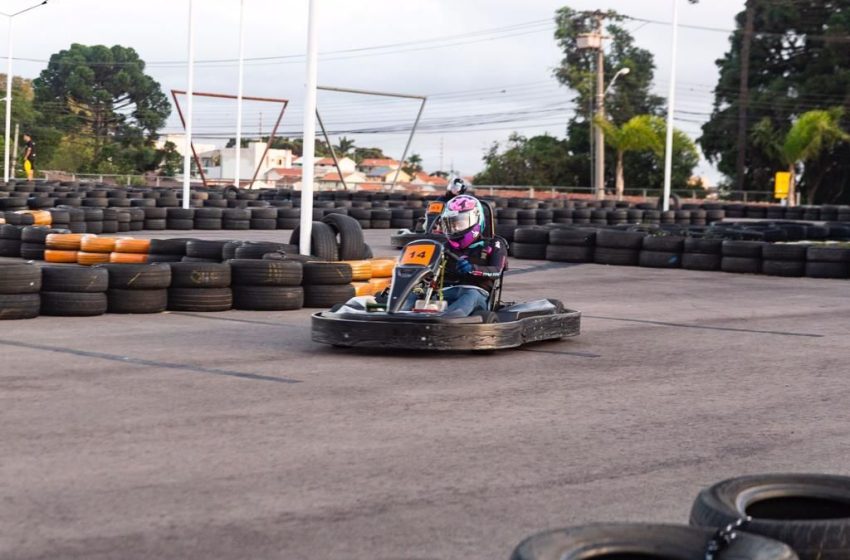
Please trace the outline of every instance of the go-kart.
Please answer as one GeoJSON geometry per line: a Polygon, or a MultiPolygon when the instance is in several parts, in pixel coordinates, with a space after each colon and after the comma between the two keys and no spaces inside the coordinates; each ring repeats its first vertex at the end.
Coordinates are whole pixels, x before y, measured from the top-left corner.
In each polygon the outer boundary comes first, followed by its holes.
{"type": "Polygon", "coordinates": [[[446,303],[442,298],[443,275],[452,256],[439,241],[425,239],[407,243],[394,269],[391,286],[382,297],[356,297],[327,311],[315,313],[312,317],[312,339],[317,342],[343,347],[386,349],[489,350],[517,347],[528,343],[577,336],[580,331],[580,312],[565,309],[559,300],[545,299],[522,303],[501,303],[501,289],[503,276],[497,279],[489,293],[487,310],[465,317],[455,318],[446,316],[446,303]],[[411,299],[416,299],[413,308],[409,310],[411,299]]]}

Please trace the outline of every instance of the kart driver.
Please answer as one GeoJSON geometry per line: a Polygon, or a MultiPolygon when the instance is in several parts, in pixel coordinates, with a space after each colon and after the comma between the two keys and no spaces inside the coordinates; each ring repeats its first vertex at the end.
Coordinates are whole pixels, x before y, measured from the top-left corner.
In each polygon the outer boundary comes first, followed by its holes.
{"type": "Polygon", "coordinates": [[[458,195],[448,201],[441,217],[442,228],[447,238],[445,245],[449,258],[447,262],[444,281],[443,297],[448,306],[444,317],[466,317],[478,311],[487,311],[490,292],[493,288],[496,280],[500,277],[507,264],[507,248],[504,241],[499,238],[489,239],[483,237],[485,225],[485,214],[481,203],[472,195],[458,195]]]}

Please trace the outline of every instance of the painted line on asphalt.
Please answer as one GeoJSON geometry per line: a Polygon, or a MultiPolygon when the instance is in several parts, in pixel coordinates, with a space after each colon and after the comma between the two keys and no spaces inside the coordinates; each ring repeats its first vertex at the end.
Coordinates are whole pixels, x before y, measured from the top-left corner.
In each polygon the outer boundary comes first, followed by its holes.
{"type": "Polygon", "coordinates": [[[28,343],[0,339],[0,345],[27,348],[83,357],[92,358],[144,366],[148,366],[166,369],[171,369],[246,379],[290,384],[299,383],[303,381],[286,377],[277,377],[213,368],[138,358],[98,352],[85,351],[69,348],[28,343]]]}
{"type": "Polygon", "coordinates": [[[711,330],[747,333],[802,337],[821,338],[825,335],[807,333],[800,333],[739,328],[712,326],[692,324],[667,322],[648,320],[600,316],[582,314],[582,318],[606,320],[637,323],[671,327],[711,330]]]}
{"type": "Polygon", "coordinates": [[[592,358],[597,358],[602,357],[601,355],[589,352],[562,351],[552,350],[539,350],[533,349],[519,348],[518,351],[536,353],[552,354],[561,355],[566,355],[579,357],[592,358]]]}
{"type": "Polygon", "coordinates": [[[277,322],[264,321],[213,316],[209,314],[194,313],[188,312],[178,312],[170,311],[169,314],[174,315],[191,317],[209,320],[253,324],[291,328],[300,330],[304,330],[304,327],[300,325],[294,325],[277,322]]]}

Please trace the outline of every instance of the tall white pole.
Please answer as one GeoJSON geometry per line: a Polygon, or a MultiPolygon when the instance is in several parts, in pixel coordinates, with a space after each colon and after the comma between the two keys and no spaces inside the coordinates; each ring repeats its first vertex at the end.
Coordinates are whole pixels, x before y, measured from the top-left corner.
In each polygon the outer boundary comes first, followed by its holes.
{"type": "Polygon", "coordinates": [[[675,93],[676,81],[677,51],[678,25],[678,0],[673,0],[672,55],[670,81],[668,100],[667,122],[665,156],[664,185],[662,210],[665,211],[669,210],[669,201],[671,193],[672,161],[674,126],[675,93]]]}
{"type": "Polygon", "coordinates": [[[4,166],[4,181],[8,183],[10,179],[10,149],[11,117],[12,91],[12,50],[13,46],[12,35],[12,17],[8,17],[8,24],[7,68],[6,93],[5,122],[4,166]]]}
{"type": "Polygon", "coordinates": [[[187,99],[187,108],[185,133],[184,161],[183,170],[183,208],[187,210],[190,206],[190,198],[192,143],[193,101],[194,57],[194,30],[193,7],[193,0],[189,0],[188,45],[188,64],[187,87],[186,91],[187,99]]]}
{"type": "Polygon", "coordinates": [[[242,120],[243,86],[244,62],[244,0],[240,0],[239,33],[239,51],[238,74],[237,109],[236,135],[235,152],[235,185],[240,187],[241,171],[241,142],[242,120]]]}
{"type": "Polygon", "coordinates": [[[317,39],[315,9],[316,0],[308,0],[307,66],[306,71],[305,101],[303,111],[302,195],[301,199],[300,232],[299,246],[301,254],[309,256],[311,249],[311,239],[313,204],[314,162],[317,92],[317,39]]]}

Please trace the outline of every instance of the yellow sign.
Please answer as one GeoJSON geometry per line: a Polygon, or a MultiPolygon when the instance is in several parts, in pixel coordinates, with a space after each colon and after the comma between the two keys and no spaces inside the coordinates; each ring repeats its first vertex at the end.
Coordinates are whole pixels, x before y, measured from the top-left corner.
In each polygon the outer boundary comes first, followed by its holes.
{"type": "Polygon", "coordinates": [[[403,264],[416,264],[425,266],[429,265],[435,250],[435,246],[430,244],[425,244],[421,245],[412,245],[408,247],[402,257],[401,262],[403,264]]]}
{"type": "Polygon", "coordinates": [[[774,195],[775,199],[788,199],[791,176],[790,172],[777,172],[775,176],[774,195]]]}

